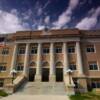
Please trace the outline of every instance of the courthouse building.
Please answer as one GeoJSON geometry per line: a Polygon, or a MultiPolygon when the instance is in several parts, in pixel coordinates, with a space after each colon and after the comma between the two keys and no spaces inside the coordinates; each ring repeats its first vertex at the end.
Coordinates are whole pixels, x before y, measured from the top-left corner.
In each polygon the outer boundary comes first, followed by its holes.
{"type": "MultiPolygon", "coordinates": [[[[27,80],[33,82],[64,82],[65,86],[71,87],[72,85],[73,89],[73,91],[79,90],[80,91],[85,92],[91,89],[99,90],[100,86],[100,30],[89,30],[69,29],[63,29],[55,30],[43,29],[45,30],[35,31],[21,31],[11,34],[1,34],[0,37],[1,46],[0,47],[0,88],[4,88],[12,84],[12,77],[11,72],[12,70],[16,70],[16,72],[14,76],[15,80],[19,78],[20,82],[23,78],[24,76],[24,80],[27,80]],[[2,46],[2,43],[4,43],[4,46],[2,46]]],[[[25,82],[23,81],[20,83],[22,84],[25,82]]],[[[18,84],[21,82],[17,83],[18,84]]]]}

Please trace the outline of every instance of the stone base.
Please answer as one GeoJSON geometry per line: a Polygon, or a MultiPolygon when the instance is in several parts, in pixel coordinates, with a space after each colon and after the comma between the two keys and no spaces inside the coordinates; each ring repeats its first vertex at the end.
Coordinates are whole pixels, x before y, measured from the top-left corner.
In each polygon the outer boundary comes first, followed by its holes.
{"type": "Polygon", "coordinates": [[[83,93],[87,92],[87,79],[83,78],[79,78],[81,79],[78,79],[79,84],[80,92],[83,93]]]}
{"type": "Polygon", "coordinates": [[[15,92],[14,87],[14,85],[13,84],[9,84],[5,86],[4,87],[4,91],[5,91],[9,94],[11,94],[15,92]]]}
{"type": "Polygon", "coordinates": [[[56,76],[54,75],[50,75],[49,78],[49,82],[55,82],[56,80],[56,76]]]}
{"type": "Polygon", "coordinates": [[[67,94],[70,95],[75,95],[74,85],[67,85],[66,88],[67,94]]]}
{"type": "Polygon", "coordinates": [[[41,82],[41,75],[35,75],[35,82],[41,82]]]}

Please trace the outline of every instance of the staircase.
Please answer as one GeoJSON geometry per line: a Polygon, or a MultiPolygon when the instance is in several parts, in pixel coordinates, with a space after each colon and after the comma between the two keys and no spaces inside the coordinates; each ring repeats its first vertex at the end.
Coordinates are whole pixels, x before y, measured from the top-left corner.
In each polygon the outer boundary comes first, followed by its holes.
{"type": "Polygon", "coordinates": [[[65,90],[64,83],[62,82],[29,82],[25,83],[22,87],[21,85],[20,89],[15,93],[18,94],[33,95],[46,95],[44,94],[49,95],[66,95],[67,94],[65,90]]]}

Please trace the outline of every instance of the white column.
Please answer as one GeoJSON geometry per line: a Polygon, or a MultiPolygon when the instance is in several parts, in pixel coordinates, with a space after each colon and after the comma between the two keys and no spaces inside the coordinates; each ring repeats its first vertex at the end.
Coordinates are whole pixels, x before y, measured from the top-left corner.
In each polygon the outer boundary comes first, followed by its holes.
{"type": "Polygon", "coordinates": [[[67,70],[69,67],[68,55],[67,44],[68,43],[63,43],[63,50],[64,60],[63,65],[64,63],[64,75],[65,75],[67,70]]]}
{"type": "Polygon", "coordinates": [[[54,56],[55,58],[54,51],[54,43],[51,43],[50,46],[50,70],[49,81],[54,82],[55,80],[55,60],[54,56]]]}
{"type": "Polygon", "coordinates": [[[18,44],[15,44],[14,47],[12,58],[11,66],[11,70],[12,70],[16,67],[16,63],[17,55],[18,44]]]}
{"type": "Polygon", "coordinates": [[[37,64],[36,71],[35,80],[40,81],[41,81],[41,48],[42,46],[40,42],[38,45],[37,60],[37,64]]]}
{"type": "Polygon", "coordinates": [[[55,67],[54,54],[54,43],[51,43],[50,46],[50,75],[51,77],[55,75],[55,67]]]}
{"type": "Polygon", "coordinates": [[[84,75],[83,70],[82,57],[81,53],[80,42],[78,42],[80,41],[76,42],[76,48],[77,58],[77,62],[79,74],[83,75],[83,73],[84,75]]]}
{"type": "Polygon", "coordinates": [[[24,62],[24,67],[23,74],[27,77],[28,72],[28,68],[29,58],[29,46],[30,46],[28,42],[26,45],[25,55],[24,62]]]}

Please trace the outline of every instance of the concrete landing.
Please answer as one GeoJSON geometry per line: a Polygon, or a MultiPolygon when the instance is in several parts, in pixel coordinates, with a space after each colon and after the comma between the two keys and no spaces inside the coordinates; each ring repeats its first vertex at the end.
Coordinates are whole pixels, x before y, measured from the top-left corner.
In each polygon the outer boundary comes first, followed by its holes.
{"type": "Polygon", "coordinates": [[[13,94],[15,95],[11,95],[7,97],[5,97],[1,99],[0,100],[69,100],[68,96],[63,96],[65,95],[61,96],[63,95],[21,95],[13,94]]]}
{"type": "Polygon", "coordinates": [[[67,95],[67,92],[65,90],[64,83],[62,82],[27,82],[26,84],[21,87],[20,88],[15,94],[20,94],[25,95],[29,94],[27,95],[67,95]]]}

